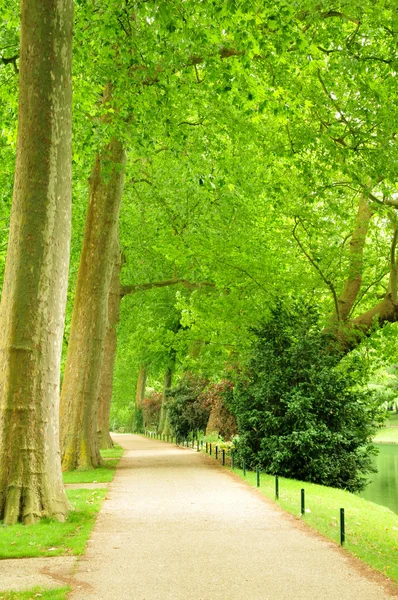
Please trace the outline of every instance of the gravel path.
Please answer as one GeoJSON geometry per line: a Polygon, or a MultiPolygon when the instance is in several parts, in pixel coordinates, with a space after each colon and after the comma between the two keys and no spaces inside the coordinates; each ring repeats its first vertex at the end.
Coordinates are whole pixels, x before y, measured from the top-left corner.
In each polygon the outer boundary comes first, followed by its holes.
{"type": "Polygon", "coordinates": [[[78,563],[70,600],[324,600],[388,600],[395,591],[383,585],[383,579],[377,576],[372,580],[335,546],[309,531],[297,520],[283,514],[257,492],[224,470],[209,458],[190,450],[178,449],[172,445],[132,435],[115,435],[115,440],[126,449],[93,533],[86,555],[78,563]]]}

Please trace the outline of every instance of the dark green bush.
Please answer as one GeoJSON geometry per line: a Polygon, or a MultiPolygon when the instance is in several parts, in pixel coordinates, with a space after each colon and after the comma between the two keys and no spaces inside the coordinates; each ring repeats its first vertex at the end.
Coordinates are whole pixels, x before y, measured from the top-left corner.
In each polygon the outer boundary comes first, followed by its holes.
{"type": "Polygon", "coordinates": [[[229,401],[237,418],[239,437],[236,450],[251,468],[259,466],[269,473],[355,491],[362,489],[366,483],[366,474],[373,471],[372,456],[376,452],[370,441],[383,412],[379,404],[368,391],[364,392],[360,386],[361,370],[357,365],[348,365],[330,338],[319,330],[316,313],[312,310],[291,312],[279,305],[272,313],[269,321],[254,332],[256,337],[248,370],[245,377],[241,376],[229,401]]]}
{"type": "Polygon", "coordinates": [[[176,387],[169,390],[167,394],[168,398],[167,405],[169,413],[170,424],[177,438],[181,439],[185,439],[199,430],[203,432],[206,428],[210,412],[210,408],[206,403],[201,394],[207,382],[201,379],[196,379],[190,376],[185,376],[176,387]]]}

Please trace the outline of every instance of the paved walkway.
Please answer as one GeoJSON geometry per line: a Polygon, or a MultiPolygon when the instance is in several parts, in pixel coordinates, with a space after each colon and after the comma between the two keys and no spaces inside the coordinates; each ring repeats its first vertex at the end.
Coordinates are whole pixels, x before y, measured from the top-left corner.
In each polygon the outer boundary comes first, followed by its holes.
{"type": "Polygon", "coordinates": [[[89,544],[86,556],[79,560],[74,574],[71,600],[384,600],[392,598],[381,578],[369,579],[334,545],[308,532],[295,518],[286,516],[258,493],[220,467],[207,457],[189,450],[178,449],[172,445],[131,435],[117,435],[114,439],[126,449],[89,544]]]}

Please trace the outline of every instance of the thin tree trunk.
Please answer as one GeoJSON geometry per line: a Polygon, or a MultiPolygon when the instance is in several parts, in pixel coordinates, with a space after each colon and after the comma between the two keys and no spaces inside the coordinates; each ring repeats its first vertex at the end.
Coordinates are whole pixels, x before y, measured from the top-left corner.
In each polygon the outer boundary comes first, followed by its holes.
{"type": "Polygon", "coordinates": [[[102,367],[99,400],[99,405],[97,425],[97,431],[100,448],[109,448],[113,446],[113,442],[109,432],[110,411],[112,395],[114,367],[117,344],[117,334],[116,329],[119,322],[120,314],[121,290],[120,276],[122,263],[119,245],[118,236],[116,236],[114,255],[114,262],[108,304],[108,319],[105,345],[104,358],[102,367]]]}
{"type": "Polygon", "coordinates": [[[147,364],[141,364],[139,368],[136,390],[136,409],[142,409],[142,403],[145,397],[145,393],[147,378],[147,364]]]}
{"type": "Polygon", "coordinates": [[[162,404],[160,413],[159,424],[159,430],[161,434],[166,435],[170,435],[170,426],[168,413],[167,406],[167,391],[171,388],[172,384],[173,369],[170,366],[166,371],[164,377],[163,391],[162,398],[162,404]]]}
{"type": "Polygon", "coordinates": [[[109,294],[113,265],[113,253],[124,180],[125,153],[121,142],[113,138],[108,146],[96,159],[90,179],[90,194],[81,259],[79,269],[61,399],[61,424],[62,464],[64,469],[91,468],[99,466],[101,462],[97,433],[97,419],[101,369],[104,355],[109,294]]]}
{"type": "Polygon", "coordinates": [[[45,516],[63,520],[69,508],[62,484],[58,424],[60,363],[65,310],[70,246],[71,178],[71,68],[73,0],[21,0],[21,24],[19,110],[16,171],[7,258],[0,312],[0,519],[7,525],[21,521],[27,525],[45,516]]]}

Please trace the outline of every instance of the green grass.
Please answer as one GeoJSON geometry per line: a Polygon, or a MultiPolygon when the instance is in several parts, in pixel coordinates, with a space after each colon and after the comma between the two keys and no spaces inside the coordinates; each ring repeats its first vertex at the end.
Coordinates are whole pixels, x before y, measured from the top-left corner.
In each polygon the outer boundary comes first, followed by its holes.
{"type": "Polygon", "coordinates": [[[4,592],[0,592],[0,600],[35,600],[36,598],[40,598],[44,600],[66,600],[67,594],[70,591],[71,587],[64,587],[51,590],[45,590],[45,589],[36,587],[30,590],[19,592],[8,591],[4,592]]]}
{"type": "MultiPolygon", "coordinates": [[[[285,511],[300,517],[300,489],[305,488],[305,503],[307,512],[303,518],[305,522],[317,531],[334,542],[339,543],[339,508],[345,508],[346,550],[393,580],[398,582],[398,516],[387,508],[365,500],[354,494],[342,490],[279,477],[279,499],[278,503],[285,511]]],[[[261,474],[261,482],[260,491],[270,499],[275,500],[275,477],[261,474]]],[[[245,478],[241,470],[234,469],[234,472],[251,485],[256,487],[256,474],[248,471],[245,478]]]]}
{"type": "Polygon", "coordinates": [[[0,525],[0,559],[8,558],[67,555],[77,555],[83,553],[97,514],[107,491],[103,489],[91,490],[79,489],[77,490],[67,490],[67,495],[73,507],[64,523],[48,519],[44,519],[33,525],[26,525],[18,524],[8,527],[0,525]]]}
{"type": "Polygon", "coordinates": [[[376,443],[387,443],[398,444],[398,413],[393,413],[395,414],[390,415],[385,427],[381,428],[376,434],[373,441],[376,443]]]}
{"type": "Polygon", "coordinates": [[[116,444],[113,448],[101,450],[101,455],[105,462],[105,465],[96,469],[86,470],[67,471],[63,473],[63,479],[64,483],[72,484],[89,483],[103,483],[112,481],[116,467],[123,453],[123,448],[117,445],[116,444]]]}

